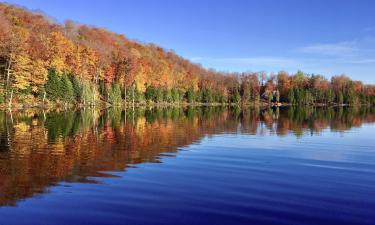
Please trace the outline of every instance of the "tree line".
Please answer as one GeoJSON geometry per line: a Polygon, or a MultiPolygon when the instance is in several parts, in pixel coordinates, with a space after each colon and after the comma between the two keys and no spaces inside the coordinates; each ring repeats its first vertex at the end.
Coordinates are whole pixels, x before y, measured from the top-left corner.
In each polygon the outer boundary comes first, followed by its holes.
{"type": "Polygon", "coordinates": [[[374,104],[375,94],[375,85],[366,85],[359,81],[354,81],[345,75],[335,76],[329,81],[321,75],[307,74],[300,71],[292,75],[282,71],[277,74],[267,74],[263,72],[251,73],[225,73],[205,68],[180,57],[172,51],[165,50],[153,44],[144,44],[128,39],[124,36],[100,28],[83,25],[68,21],[60,24],[41,14],[0,2],[0,102],[4,105],[22,104],[26,105],[55,103],[70,104],[93,105],[103,102],[114,104],[181,103],[223,103],[246,104],[272,104],[277,103],[306,104],[374,104]]]}

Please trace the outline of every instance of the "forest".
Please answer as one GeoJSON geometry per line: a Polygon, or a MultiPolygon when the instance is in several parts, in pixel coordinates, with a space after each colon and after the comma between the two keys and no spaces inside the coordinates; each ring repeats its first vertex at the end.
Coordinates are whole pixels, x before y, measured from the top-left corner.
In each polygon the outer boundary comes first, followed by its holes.
{"type": "Polygon", "coordinates": [[[280,103],[298,105],[326,105],[343,104],[354,105],[375,103],[375,85],[367,85],[360,81],[355,81],[344,75],[338,75],[328,79],[318,74],[307,74],[301,71],[292,74],[282,71],[275,74],[263,72],[251,72],[237,73],[221,72],[205,68],[179,56],[175,53],[153,44],[147,44],[130,40],[123,35],[114,33],[105,29],[80,24],[70,21],[59,23],[45,15],[12,5],[0,2],[0,104],[4,107],[24,106],[75,105],[85,106],[106,105],[186,104],[237,104],[272,105],[280,103]]]}

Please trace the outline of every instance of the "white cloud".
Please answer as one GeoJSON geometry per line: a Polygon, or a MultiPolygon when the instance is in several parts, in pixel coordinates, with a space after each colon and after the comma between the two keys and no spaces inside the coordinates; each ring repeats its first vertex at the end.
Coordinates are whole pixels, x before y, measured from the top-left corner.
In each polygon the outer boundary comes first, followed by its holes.
{"type": "Polygon", "coordinates": [[[333,56],[350,56],[355,54],[359,52],[360,50],[357,46],[356,42],[352,41],[354,42],[343,42],[327,44],[315,44],[307,46],[300,48],[297,49],[297,52],[303,53],[314,54],[326,55],[333,56]]]}
{"type": "Polygon", "coordinates": [[[342,62],[344,63],[359,64],[375,64],[375,59],[373,58],[368,58],[364,59],[355,59],[342,62]]]}
{"type": "Polygon", "coordinates": [[[232,64],[246,66],[263,66],[268,67],[272,66],[273,67],[278,66],[282,67],[289,66],[293,66],[297,65],[297,63],[294,59],[281,57],[244,57],[222,58],[200,57],[192,57],[191,60],[195,62],[217,63],[228,64],[232,64]]]}

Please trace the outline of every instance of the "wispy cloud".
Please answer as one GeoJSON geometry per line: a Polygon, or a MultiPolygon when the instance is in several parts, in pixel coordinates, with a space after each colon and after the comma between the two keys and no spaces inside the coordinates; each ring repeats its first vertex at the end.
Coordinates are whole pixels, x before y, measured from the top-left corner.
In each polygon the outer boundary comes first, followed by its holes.
{"type": "Polygon", "coordinates": [[[352,41],[350,42],[343,42],[327,44],[316,44],[310,45],[300,48],[297,49],[297,52],[301,53],[314,54],[324,55],[333,56],[350,56],[358,53],[360,50],[357,45],[356,42],[352,41]]]}
{"type": "Polygon", "coordinates": [[[364,59],[357,59],[347,60],[342,61],[342,63],[358,64],[375,64],[375,58],[368,58],[364,59]]]}
{"type": "Polygon", "coordinates": [[[273,67],[278,66],[282,67],[289,66],[293,66],[297,65],[297,62],[293,59],[281,57],[233,57],[223,58],[201,57],[192,57],[191,60],[195,62],[204,62],[215,63],[232,64],[244,66],[263,66],[267,67],[271,66],[273,67]]]}

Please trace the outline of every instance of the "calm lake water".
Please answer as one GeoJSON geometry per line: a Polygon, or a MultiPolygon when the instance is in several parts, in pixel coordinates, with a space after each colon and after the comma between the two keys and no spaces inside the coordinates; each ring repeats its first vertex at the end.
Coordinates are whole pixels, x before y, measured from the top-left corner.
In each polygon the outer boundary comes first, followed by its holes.
{"type": "Polygon", "coordinates": [[[75,224],[227,224],[375,224],[375,108],[311,108],[249,109],[203,108],[146,109],[131,111],[112,109],[105,111],[84,110],[75,112],[36,111],[0,112],[0,225],[25,224],[48,225],[75,224]]]}

